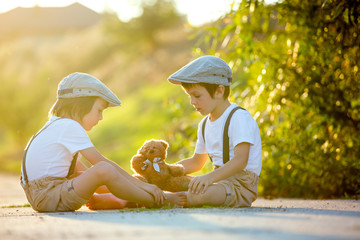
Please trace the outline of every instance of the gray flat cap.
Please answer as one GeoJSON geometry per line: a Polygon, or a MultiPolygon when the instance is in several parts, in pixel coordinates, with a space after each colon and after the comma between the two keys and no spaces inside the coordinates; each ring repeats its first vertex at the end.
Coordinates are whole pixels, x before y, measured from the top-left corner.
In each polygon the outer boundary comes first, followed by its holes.
{"type": "Polygon", "coordinates": [[[108,105],[112,107],[115,106],[120,106],[121,102],[114,93],[99,80],[91,75],[84,73],[80,73],[76,72],[69,75],[62,79],[58,86],[58,90],[57,95],[58,98],[71,98],[89,96],[97,96],[102,98],[110,104],[108,105]]]}
{"type": "Polygon", "coordinates": [[[173,74],[167,79],[174,84],[180,84],[181,82],[190,83],[206,83],[222,85],[226,86],[230,86],[232,78],[232,72],[230,68],[226,62],[219,58],[214,56],[203,56],[189,63],[173,74]]]}

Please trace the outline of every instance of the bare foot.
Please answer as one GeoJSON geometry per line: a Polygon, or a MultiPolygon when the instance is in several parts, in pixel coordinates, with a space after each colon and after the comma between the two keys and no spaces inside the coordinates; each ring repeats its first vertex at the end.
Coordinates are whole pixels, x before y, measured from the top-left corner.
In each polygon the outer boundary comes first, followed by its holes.
{"type": "Polygon", "coordinates": [[[103,194],[94,194],[86,204],[87,207],[92,210],[101,210],[118,209],[122,209],[127,207],[128,201],[120,199],[116,197],[110,193],[105,193],[103,194]]]}
{"type": "Polygon", "coordinates": [[[189,192],[188,191],[183,193],[185,194],[187,200],[186,201],[183,207],[184,208],[189,208],[194,207],[190,204],[192,203],[188,200],[192,200],[190,199],[192,198],[189,199],[188,196],[189,192]]]}
{"type": "Polygon", "coordinates": [[[169,192],[165,192],[166,199],[164,205],[162,206],[175,207],[180,207],[184,206],[187,202],[186,192],[177,192],[173,193],[169,192]]]}

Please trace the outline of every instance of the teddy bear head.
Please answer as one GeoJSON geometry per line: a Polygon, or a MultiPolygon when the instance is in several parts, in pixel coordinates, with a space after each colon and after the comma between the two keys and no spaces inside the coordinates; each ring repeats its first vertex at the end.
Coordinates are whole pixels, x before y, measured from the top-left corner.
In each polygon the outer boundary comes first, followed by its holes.
{"type": "Polygon", "coordinates": [[[165,160],[167,155],[167,153],[168,143],[162,140],[158,140],[153,139],[146,141],[145,142],[142,147],[138,150],[138,153],[144,156],[144,157],[152,162],[156,161],[165,160]]]}

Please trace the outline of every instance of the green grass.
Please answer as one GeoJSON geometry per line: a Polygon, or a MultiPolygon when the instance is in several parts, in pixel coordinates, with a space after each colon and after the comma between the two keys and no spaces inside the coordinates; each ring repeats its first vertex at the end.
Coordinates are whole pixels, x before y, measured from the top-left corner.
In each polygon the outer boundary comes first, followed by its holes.
{"type": "Polygon", "coordinates": [[[31,207],[30,204],[25,204],[21,205],[15,205],[3,206],[0,208],[20,208],[27,207],[31,207]]]}

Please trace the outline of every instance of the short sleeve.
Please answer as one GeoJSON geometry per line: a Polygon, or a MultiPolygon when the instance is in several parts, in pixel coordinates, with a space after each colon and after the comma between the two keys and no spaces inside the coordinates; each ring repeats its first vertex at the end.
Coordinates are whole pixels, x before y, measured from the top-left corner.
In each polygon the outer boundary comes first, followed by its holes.
{"type": "Polygon", "coordinates": [[[69,121],[65,127],[64,125],[64,130],[62,136],[59,137],[59,143],[69,150],[71,154],[87,148],[93,147],[93,145],[84,129],[80,124],[75,121],[69,121]]]}
{"type": "Polygon", "coordinates": [[[254,133],[255,130],[253,124],[254,126],[254,120],[251,116],[247,111],[238,111],[234,113],[233,117],[230,122],[229,131],[229,137],[232,142],[232,144],[234,147],[240,143],[245,142],[250,143],[252,146],[255,142],[254,133]]]}
{"type": "Polygon", "coordinates": [[[195,153],[199,154],[203,154],[207,153],[206,150],[204,139],[204,137],[202,133],[202,126],[205,119],[206,118],[203,118],[198,125],[197,138],[196,147],[195,149],[195,153]]]}

